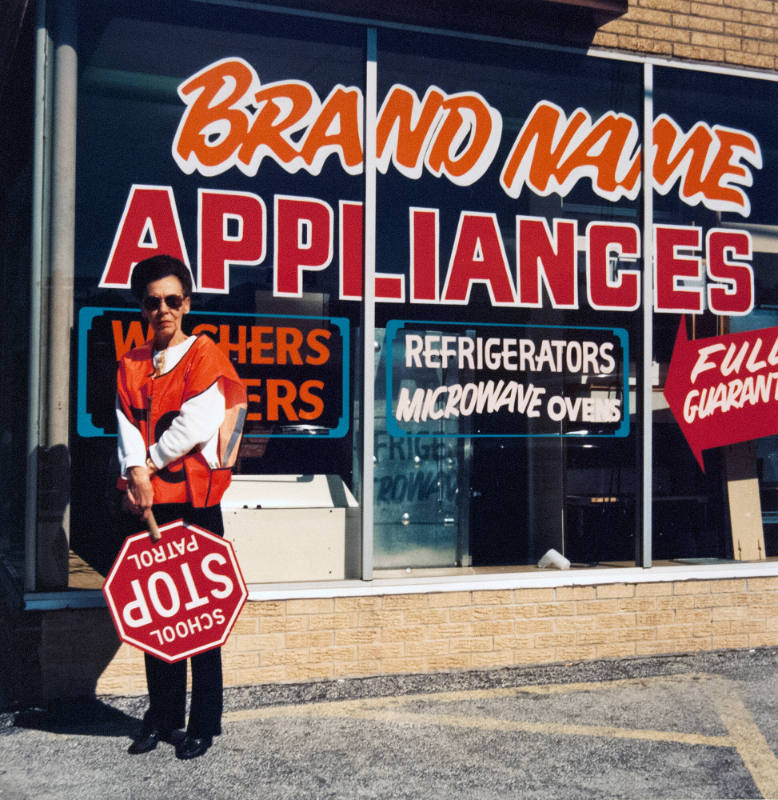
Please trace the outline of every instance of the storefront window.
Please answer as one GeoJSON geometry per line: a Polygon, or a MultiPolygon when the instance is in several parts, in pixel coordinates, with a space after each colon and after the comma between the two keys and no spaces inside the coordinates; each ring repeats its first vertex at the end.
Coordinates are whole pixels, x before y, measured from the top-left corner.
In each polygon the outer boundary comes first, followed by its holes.
{"type": "MultiPolygon", "coordinates": [[[[640,220],[638,191],[613,192],[607,201],[588,178],[559,186],[549,174],[543,187],[521,183],[534,151],[536,168],[553,141],[543,138],[552,117],[560,127],[576,114],[593,122],[608,114],[639,121],[642,86],[639,66],[542,50],[379,31],[379,94],[377,216],[377,325],[384,331],[376,379],[376,567],[490,566],[532,564],[552,546],[580,562],[634,561],[636,425],[628,388],[639,327],[635,314],[605,308],[605,299],[589,296],[585,241],[610,224],[631,235],[640,220]]],[[[639,270],[639,261],[623,259],[624,268],[639,270]]]]}
{"type": "MultiPolygon", "coordinates": [[[[167,251],[189,263],[197,287],[189,330],[212,336],[234,362],[249,394],[249,415],[237,472],[252,476],[329,476],[360,500],[362,428],[373,431],[374,524],[372,569],[381,570],[522,567],[554,547],[577,565],[633,564],[641,543],[641,383],[650,382],[653,425],[653,557],[658,560],[741,558],[778,554],[778,457],[773,430],[732,412],[768,402],[778,355],[778,241],[775,224],[778,166],[770,115],[754,112],[778,102],[778,83],[741,77],[654,66],[653,181],[643,175],[644,64],[549,48],[378,26],[376,153],[365,153],[366,69],[374,32],[362,23],[202,2],[138,9],[136,2],[80,2],[75,292],[76,342],[71,549],[102,571],[116,552],[114,377],[118,357],[146,336],[127,286],[134,262],[167,251]],[[367,226],[375,230],[375,373],[362,375],[363,269],[367,226]],[[644,245],[648,240],[654,261],[653,370],[642,376],[644,245]],[[375,215],[367,206],[365,174],[377,174],[375,215]],[[655,225],[644,230],[644,199],[651,184],[655,225]],[[374,381],[374,407],[362,407],[363,381],[374,381]]],[[[350,531],[346,559],[354,564],[360,541],[350,531]]]]}
{"type": "Polygon", "coordinates": [[[654,318],[654,357],[658,367],[654,396],[654,556],[659,559],[762,558],[777,554],[771,512],[775,511],[775,440],[770,420],[773,414],[763,403],[772,397],[769,354],[775,340],[778,246],[775,210],[778,206],[778,158],[770,116],[755,112],[778,99],[777,83],[714,73],[695,73],[692,92],[687,70],[662,68],[655,71],[655,176],[654,215],[657,226],[657,313],[654,318]],[[695,353],[694,372],[681,368],[688,353],[695,353]],[[674,287],[667,281],[670,273],[677,273],[674,287]],[[687,342],[677,337],[681,324],[687,342]],[[732,337],[750,330],[754,336],[732,337]]]}
{"type": "Polygon", "coordinates": [[[24,502],[28,463],[30,458],[28,447],[28,411],[22,399],[27,397],[28,377],[27,355],[30,344],[30,284],[29,275],[31,234],[32,178],[33,98],[30,93],[30,75],[35,72],[32,26],[27,24],[23,29],[0,94],[5,107],[15,111],[8,116],[0,134],[0,279],[5,288],[4,323],[0,330],[0,379],[4,388],[0,402],[1,431],[0,438],[0,557],[7,557],[20,575],[23,571],[24,525],[24,502]]]}
{"type": "Polygon", "coordinates": [[[310,19],[195,3],[140,8],[136,3],[81,3],[75,315],[78,321],[77,435],[73,446],[73,550],[102,570],[117,548],[111,537],[117,470],[115,459],[114,374],[119,355],[146,337],[127,286],[132,263],[160,251],[175,254],[191,266],[196,287],[188,331],[212,336],[232,360],[245,383],[250,403],[237,471],[244,475],[334,475],[351,490],[354,442],[351,416],[353,363],[359,302],[344,300],[343,284],[361,277],[362,152],[359,140],[364,76],[364,30],[310,19]],[[103,483],[95,493],[95,474],[103,483]]]}

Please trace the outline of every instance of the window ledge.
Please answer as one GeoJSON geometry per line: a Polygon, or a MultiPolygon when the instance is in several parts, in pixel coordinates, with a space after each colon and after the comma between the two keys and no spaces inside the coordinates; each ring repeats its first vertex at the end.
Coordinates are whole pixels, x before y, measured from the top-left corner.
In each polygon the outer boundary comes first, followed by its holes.
{"type": "Polygon", "coordinates": [[[565,570],[541,570],[507,573],[490,573],[463,577],[459,575],[429,577],[377,578],[371,581],[354,580],[292,584],[249,585],[249,599],[254,601],[358,596],[393,594],[416,594],[442,592],[485,591],[544,588],[625,583],[656,583],[695,580],[715,580],[778,576],[778,559],[761,562],[725,562],[714,564],[685,564],[656,566],[646,569],[635,567],[595,568],[576,568],[565,570]]]}
{"type": "MultiPolygon", "coordinates": [[[[249,584],[249,601],[263,601],[408,594],[548,588],[613,584],[658,583],[697,580],[715,580],[778,577],[778,559],[759,562],[724,562],[713,564],[681,564],[656,566],[646,569],[635,567],[593,568],[574,568],[566,570],[545,570],[533,569],[523,572],[485,573],[463,577],[459,575],[377,578],[371,581],[351,580],[280,584],[249,584]]],[[[101,591],[92,589],[41,593],[25,593],[24,610],[36,611],[104,607],[105,601],[101,591]]]]}

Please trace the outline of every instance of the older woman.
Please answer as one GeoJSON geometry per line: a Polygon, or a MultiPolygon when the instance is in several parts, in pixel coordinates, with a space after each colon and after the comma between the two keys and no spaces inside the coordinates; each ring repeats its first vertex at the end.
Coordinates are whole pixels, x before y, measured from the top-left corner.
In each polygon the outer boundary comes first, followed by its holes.
{"type": "MultiPolygon", "coordinates": [[[[246,392],[228,358],[208,336],[187,336],[182,329],[183,318],[190,310],[192,282],[189,270],[180,260],[163,254],[141,261],[134,269],[130,285],[153,335],[150,341],[128,353],[120,362],[117,379],[118,450],[128,510],[145,521],[152,507],[159,524],[180,519],[223,536],[220,500],[230,481],[246,409],[246,392]]],[[[160,740],[172,742],[174,732],[185,724],[186,660],[171,664],[145,654],[149,704],[140,734],[129,748],[131,755],[152,751],[160,740]]],[[[217,648],[192,657],[192,699],[186,734],[178,739],[175,755],[186,760],[203,755],[220,732],[223,701],[221,651],[217,648]]]]}

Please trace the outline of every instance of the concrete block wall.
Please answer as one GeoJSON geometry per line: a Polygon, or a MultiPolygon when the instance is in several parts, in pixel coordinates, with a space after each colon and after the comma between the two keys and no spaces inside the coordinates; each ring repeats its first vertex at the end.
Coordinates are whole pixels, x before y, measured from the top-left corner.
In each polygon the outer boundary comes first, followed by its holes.
{"type": "Polygon", "coordinates": [[[594,47],[611,48],[677,59],[709,62],[732,67],[745,67],[771,71],[778,69],[778,3],[773,0],[707,0],[700,2],[693,0],[630,0],[628,13],[601,26],[592,41],[594,47]]]}
{"type": "MultiPolygon", "coordinates": [[[[250,602],[245,607],[224,650],[225,684],[241,685],[394,674],[473,669],[778,645],[778,577],[766,577],[547,588],[446,592],[250,602]]],[[[133,647],[118,644],[104,609],[47,612],[42,644],[42,681],[45,694],[61,696],[62,692],[128,695],[146,693],[142,654],[133,647]],[[83,630],[87,640],[77,645],[78,628],[83,630]]]]}

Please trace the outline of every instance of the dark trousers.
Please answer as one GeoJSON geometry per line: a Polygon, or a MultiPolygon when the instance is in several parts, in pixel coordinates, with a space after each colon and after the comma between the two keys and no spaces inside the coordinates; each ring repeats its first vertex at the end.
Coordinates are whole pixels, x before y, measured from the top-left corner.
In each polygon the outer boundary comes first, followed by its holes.
{"type": "MultiPolygon", "coordinates": [[[[171,664],[146,653],[145,661],[149,700],[149,707],[144,718],[144,729],[149,730],[155,728],[171,731],[183,727],[185,722],[187,665],[186,659],[171,664]]],[[[191,657],[192,681],[191,705],[187,733],[195,737],[208,737],[220,734],[223,705],[223,685],[221,649],[216,648],[191,657]]],[[[154,507],[154,515],[159,525],[179,519],[207,530],[222,537],[224,533],[221,509],[218,505],[205,508],[195,508],[188,504],[161,504],[154,507]]]]}

